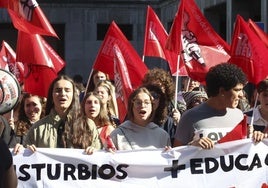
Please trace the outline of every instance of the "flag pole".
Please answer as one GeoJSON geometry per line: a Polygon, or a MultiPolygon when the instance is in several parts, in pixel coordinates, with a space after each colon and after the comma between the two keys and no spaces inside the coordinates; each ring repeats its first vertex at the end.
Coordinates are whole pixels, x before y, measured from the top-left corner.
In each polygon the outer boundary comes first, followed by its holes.
{"type": "Polygon", "coordinates": [[[186,89],[187,93],[189,91],[189,87],[191,80],[191,79],[192,78],[188,77],[186,89]]]}
{"type": "MultiPolygon", "coordinates": [[[[13,119],[14,117],[14,109],[12,109],[10,114],[10,118],[13,119]]],[[[15,61],[15,67],[14,68],[16,72],[17,69],[17,63],[15,61]]],[[[16,77],[15,74],[14,76],[16,77]]]]}
{"type": "Polygon", "coordinates": [[[252,116],[249,127],[249,137],[250,139],[253,135],[254,128],[253,128],[254,114],[254,109],[256,108],[258,99],[258,94],[259,96],[258,92],[257,92],[255,100],[254,105],[252,112],[252,116]]]}
{"type": "Polygon", "coordinates": [[[10,115],[10,119],[13,119],[14,115],[14,110],[12,108],[10,115]]]}
{"type": "Polygon", "coordinates": [[[87,83],[85,90],[85,92],[84,97],[88,91],[87,91],[89,86],[90,80],[93,73],[93,69],[92,69],[89,75],[87,83]]]}
{"type": "Polygon", "coordinates": [[[178,89],[178,84],[179,70],[180,56],[179,54],[178,57],[176,71],[176,78],[175,89],[174,102],[174,106],[177,111],[177,99],[178,101],[177,97],[178,89]]]}

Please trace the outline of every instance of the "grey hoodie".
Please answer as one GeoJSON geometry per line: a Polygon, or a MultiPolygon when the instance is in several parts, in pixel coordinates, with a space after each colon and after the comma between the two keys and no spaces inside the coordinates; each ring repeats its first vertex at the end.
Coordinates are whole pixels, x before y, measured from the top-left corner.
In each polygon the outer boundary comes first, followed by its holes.
{"type": "Polygon", "coordinates": [[[166,146],[170,146],[170,137],[168,133],[156,124],[152,122],[145,126],[140,126],[128,120],[127,120],[114,130],[110,135],[115,146],[118,150],[123,150],[144,149],[150,149],[163,148],[166,146]]]}

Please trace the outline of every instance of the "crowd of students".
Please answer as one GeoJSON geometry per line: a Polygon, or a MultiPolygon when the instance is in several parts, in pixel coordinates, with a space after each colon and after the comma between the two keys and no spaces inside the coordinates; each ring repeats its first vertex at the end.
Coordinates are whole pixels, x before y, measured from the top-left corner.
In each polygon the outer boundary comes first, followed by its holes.
{"type": "Polygon", "coordinates": [[[135,143],[135,148],[143,148],[153,146],[148,135],[143,138],[142,134],[152,134],[154,138],[164,139],[166,145],[160,146],[178,146],[193,143],[197,138],[197,134],[203,133],[199,142],[206,143],[209,147],[199,144],[205,148],[210,148],[219,140],[207,137],[211,131],[220,131],[223,136],[243,119],[243,113],[248,116],[248,124],[254,125],[254,130],[262,135],[255,140],[259,141],[266,133],[265,94],[266,79],[257,86],[257,91],[260,105],[255,108],[239,109],[239,104],[243,101],[244,106],[250,106],[243,89],[247,82],[246,76],[239,67],[224,63],[210,69],[206,77],[206,86],[188,77],[182,78],[182,87],[178,94],[177,104],[174,104],[175,88],[174,80],[168,71],[160,68],[154,68],[148,71],[143,78],[141,86],[133,91],[128,100],[128,111],[124,121],[120,123],[119,116],[120,111],[118,108],[116,98],[116,89],[108,75],[100,71],[94,70],[87,88],[79,86],[72,79],[65,75],[61,75],[51,84],[47,99],[26,93],[23,94],[18,110],[18,115],[9,119],[5,116],[2,117],[7,128],[2,134],[3,139],[16,153],[25,146],[35,152],[38,147],[59,148],[80,148],[91,154],[94,150],[115,148],[112,149],[133,148],[119,146],[121,142],[135,143]],[[165,136],[160,138],[158,133],[154,133],[155,128],[160,128],[168,134],[169,141],[165,140],[165,136]],[[136,133],[140,134],[134,138],[141,141],[130,141],[130,137],[136,133]],[[250,122],[254,115],[254,123],[250,122]],[[140,127],[146,128],[141,132],[140,127]]]}
{"type": "Polygon", "coordinates": [[[206,76],[206,87],[187,77],[182,80],[182,90],[178,92],[177,104],[174,103],[175,89],[175,83],[169,72],[159,68],[149,70],[142,81],[142,85],[134,90],[128,98],[128,111],[124,121],[120,123],[119,116],[120,110],[117,105],[116,98],[116,89],[107,75],[94,69],[88,87],[77,87],[76,83],[69,77],[65,75],[60,75],[52,82],[46,99],[24,92],[18,108],[18,115],[13,117],[1,116],[1,122],[5,127],[1,136],[2,138],[15,154],[19,153],[23,148],[27,148],[34,152],[40,147],[51,148],[77,148],[84,149],[85,153],[92,154],[96,151],[103,149],[108,151],[141,149],[150,148],[163,148],[187,145],[193,145],[207,149],[211,149],[221,137],[210,136],[216,132],[224,135],[229,132],[247,115],[250,129],[249,135],[256,143],[267,137],[268,111],[268,79],[262,81],[257,85],[255,98],[259,100],[258,106],[250,106],[248,101],[245,97],[244,87],[247,83],[246,75],[235,65],[227,63],[222,63],[211,68],[206,76]],[[239,109],[241,101],[243,101],[243,107],[248,106],[247,108],[239,109]]]}

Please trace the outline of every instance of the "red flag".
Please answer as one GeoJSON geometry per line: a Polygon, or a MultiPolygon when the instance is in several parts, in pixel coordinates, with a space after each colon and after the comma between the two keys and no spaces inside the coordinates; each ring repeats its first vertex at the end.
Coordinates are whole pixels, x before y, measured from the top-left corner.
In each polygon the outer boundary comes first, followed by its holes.
{"type": "MultiPolygon", "coordinates": [[[[178,54],[165,48],[166,41],[168,37],[168,35],[166,31],[158,17],[154,11],[149,5],[147,8],[147,13],[146,26],[144,44],[144,50],[143,52],[144,56],[148,56],[159,57],[167,61],[169,65],[171,73],[173,74],[177,72],[177,64],[178,54]]],[[[181,75],[180,72],[179,75],[181,75]]]]}
{"type": "Polygon", "coordinates": [[[205,76],[209,69],[211,67],[223,62],[227,62],[231,56],[228,55],[229,51],[229,45],[217,34],[209,23],[204,16],[196,4],[194,0],[181,0],[181,2],[178,11],[174,20],[172,26],[167,43],[166,47],[171,50],[176,52],[181,55],[186,66],[187,71],[189,76],[193,79],[201,82],[205,82],[205,76]]]}
{"type": "Polygon", "coordinates": [[[230,141],[238,140],[242,139],[247,138],[247,117],[248,116],[244,115],[244,119],[237,125],[236,126],[232,131],[228,133],[218,141],[218,143],[222,143],[230,141]]]}
{"type": "Polygon", "coordinates": [[[125,119],[127,112],[128,102],[128,98],[131,93],[133,90],[130,79],[129,74],[125,60],[121,51],[119,47],[115,44],[114,47],[114,80],[117,93],[116,95],[119,112],[119,118],[122,123],[125,119]]]}
{"type": "Polygon", "coordinates": [[[8,1],[6,0],[0,0],[0,8],[6,8],[8,5],[8,1]]]}
{"type": "Polygon", "coordinates": [[[140,57],[127,39],[119,28],[114,21],[113,21],[109,27],[109,28],[102,43],[101,47],[99,51],[93,67],[95,69],[103,72],[110,75],[109,76],[113,81],[114,77],[114,56],[113,47],[116,43],[117,44],[121,51],[126,63],[127,69],[129,72],[131,83],[133,87],[134,88],[138,87],[141,83],[141,81],[147,71],[148,70],[146,66],[142,61],[140,57]]]}
{"type": "Polygon", "coordinates": [[[56,33],[47,19],[40,7],[36,1],[36,0],[21,1],[15,0],[9,0],[8,4],[6,8],[7,8],[13,24],[15,28],[26,33],[31,34],[35,34],[46,35],[55,37],[59,38],[58,37],[56,33]]]}
{"type": "Polygon", "coordinates": [[[47,97],[48,88],[53,80],[57,77],[57,73],[65,66],[65,63],[57,54],[46,42],[41,36],[36,34],[34,35],[30,35],[26,33],[19,31],[18,39],[17,44],[17,61],[23,62],[25,67],[24,82],[24,91],[41,96],[47,97]]]}
{"type": "Polygon", "coordinates": [[[268,49],[260,38],[249,28],[248,24],[244,21],[242,17],[238,15],[236,21],[231,47],[231,58],[228,62],[235,64],[240,67],[244,71],[247,76],[249,82],[256,84],[267,77],[268,73],[268,59],[267,55],[268,53],[268,49]]]}
{"type": "Polygon", "coordinates": [[[0,54],[0,68],[5,70],[9,71],[8,65],[8,61],[11,62],[9,61],[14,61],[14,63],[16,59],[16,55],[14,51],[10,48],[6,48],[7,46],[9,47],[9,45],[4,41],[2,41],[2,44],[0,54]]]}
{"type": "Polygon", "coordinates": [[[64,66],[65,68],[65,62],[54,50],[41,36],[41,40],[42,44],[45,48],[47,53],[53,64],[53,67],[52,65],[54,72],[56,72],[57,73],[61,71],[64,66]]]}
{"type": "Polygon", "coordinates": [[[256,34],[265,44],[267,48],[268,46],[268,37],[266,33],[253,21],[250,19],[248,21],[249,26],[256,34]]]}
{"type": "Polygon", "coordinates": [[[183,21],[182,13],[184,12],[184,0],[181,0],[177,11],[174,19],[170,30],[169,33],[166,43],[166,48],[169,50],[174,52],[179,55],[181,54],[182,47],[181,42],[182,33],[183,21]]]}
{"type": "Polygon", "coordinates": [[[177,56],[180,58],[180,62],[182,63],[179,63],[179,68],[178,72],[175,72],[171,75],[174,76],[178,76],[176,75],[183,76],[189,76],[185,65],[184,64],[181,56],[177,56]]]}
{"type": "Polygon", "coordinates": [[[16,54],[12,48],[11,48],[7,42],[3,41],[2,42],[2,47],[0,53],[0,64],[1,68],[6,70],[10,72],[16,77],[20,84],[21,83],[23,82],[24,69],[24,65],[20,62],[16,62],[16,54]]]}

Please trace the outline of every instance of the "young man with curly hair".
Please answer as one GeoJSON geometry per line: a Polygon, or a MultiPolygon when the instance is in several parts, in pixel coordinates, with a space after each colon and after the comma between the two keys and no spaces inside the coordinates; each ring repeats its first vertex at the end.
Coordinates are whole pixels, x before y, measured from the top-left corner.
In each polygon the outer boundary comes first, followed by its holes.
{"type": "MultiPolygon", "coordinates": [[[[206,76],[206,90],[209,97],[207,101],[185,112],[182,116],[176,131],[174,146],[178,146],[190,144],[191,145],[199,146],[205,149],[211,149],[218,140],[229,132],[244,119],[243,112],[239,109],[237,107],[239,100],[243,95],[243,89],[247,81],[246,75],[244,73],[240,68],[233,64],[227,63],[222,63],[210,68],[206,76]]],[[[254,141],[258,142],[264,138],[264,134],[260,132],[254,132],[253,137],[254,141]]]]}

